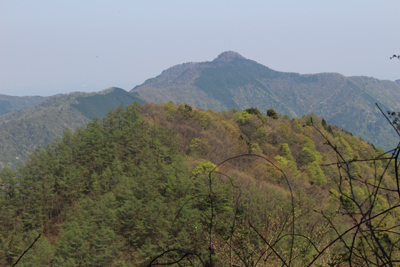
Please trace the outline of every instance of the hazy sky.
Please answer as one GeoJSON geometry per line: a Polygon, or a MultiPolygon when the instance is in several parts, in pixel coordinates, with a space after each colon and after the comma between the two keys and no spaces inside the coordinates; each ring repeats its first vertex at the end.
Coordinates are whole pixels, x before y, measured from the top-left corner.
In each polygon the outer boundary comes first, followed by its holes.
{"type": "Polygon", "coordinates": [[[400,54],[400,0],[334,0],[328,1],[308,0],[282,0],[272,1],[264,0],[230,1],[206,0],[196,1],[152,0],[108,1],[94,0],[44,1],[0,0],[0,94],[17,95],[50,95],[75,91],[97,91],[113,86],[128,90],[150,78],[158,75],[166,68],[185,62],[211,61],[224,51],[233,50],[246,57],[278,71],[305,73],[336,72],[349,76],[360,75],[392,80],[400,79],[400,61],[388,59],[393,54],[400,54]]]}

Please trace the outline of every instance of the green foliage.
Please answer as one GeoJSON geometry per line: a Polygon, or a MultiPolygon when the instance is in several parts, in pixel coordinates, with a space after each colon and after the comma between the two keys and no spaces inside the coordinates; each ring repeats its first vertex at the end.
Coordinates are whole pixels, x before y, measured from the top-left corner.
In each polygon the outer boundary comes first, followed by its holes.
{"type": "Polygon", "coordinates": [[[348,196],[343,196],[343,194],[340,198],[340,200],[344,208],[350,215],[354,215],[356,213],[357,209],[356,205],[354,203],[348,196]]]}
{"type": "Polygon", "coordinates": [[[272,118],[274,119],[278,119],[279,117],[277,113],[274,109],[268,109],[267,112],[267,116],[272,118]]]}
{"type": "Polygon", "coordinates": [[[333,131],[331,125],[328,125],[327,127],[327,131],[331,134],[333,135],[333,131]]]}
{"type": "MultiPolygon", "coordinates": [[[[145,126],[144,121],[139,119],[137,109],[133,106],[128,106],[126,110],[120,109],[111,112],[100,122],[96,120],[88,124],[87,128],[72,135],[67,132],[63,138],[45,149],[39,150],[32,154],[26,166],[19,172],[24,178],[19,182],[18,189],[21,199],[26,205],[22,223],[29,226],[25,231],[40,229],[48,231],[52,226],[47,223],[60,215],[69,221],[64,224],[55,254],[54,264],[62,266],[108,265],[119,259],[125,241],[120,232],[122,225],[116,212],[124,202],[118,202],[129,195],[138,200],[146,203],[152,199],[150,192],[158,193],[162,196],[170,192],[176,192],[176,185],[183,186],[178,180],[182,172],[188,175],[184,164],[176,164],[183,159],[178,156],[169,132],[157,128],[145,126]],[[79,203],[82,208],[70,213],[62,213],[70,205],[74,206],[79,203]],[[113,195],[110,190],[118,193],[113,195]]],[[[20,201],[13,194],[13,185],[17,184],[11,180],[13,172],[5,169],[1,174],[2,178],[10,184],[1,195],[1,200],[17,206],[20,201]]]]}
{"type": "Polygon", "coordinates": [[[304,143],[302,145],[303,147],[308,148],[314,151],[315,151],[316,148],[315,143],[312,139],[307,136],[303,136],[304,143]]]}
{"type": "Polygon", "coordinates": [[[275,157],[275,158],[280,165],[286,165],[288,164],[288,160],[285,158],[278,155],[276,156],[275,157]]]}
{"type": "Polygon", "coordinates": [[[207,112],[195,110],[193,113],[195,118],[200,124],[201,125],[203,130],[210,128],[212,126],[212,122],[213,120],[212,115],[207,112]]]}
{"type": "Polygon", "coordinates": [[[312,125],[310,124],[319,125],[321,124],[321,119],[318,117],[313,113],[309,114],[304,114],[301,118],[306,121],[307,125],[312,125]]]}
{"type": "Polygon", "coordinates": [[[257,107],[255,108],[251,107],[251,108],[245,110],[247,113],[255,115],[261,115],[261,113],[257,107]]]}
{"type": "Polygon", "coordinates": [[[252,115],[247,112],[248,111],[243,110],[243,111],[235,113],[236,121],[240,124],[245,124],[247,119],[252,115]]]}
{"type": "MultiPolygon", "coordinates": [[[[279,148],[284,157],[285,163],[283,164],[288,166],[287,167],[285,170],[286,172],[290,173],[294,176],[298,176],[299,173],[297,165],[295,160],[292,155],[291,151],[288,144],[286,143],[284,143],[280,145],[279,148]]],[[[280,161],[277,158],[278,162],[280,161]]]]}
{"type": "Polygon", "coordinates": [[[343,134],[339,133],[338,132],[339,150],[339,151],[349,158],[351,158],[355,155],[353,155],[353,150],[347,141],[343,134]]]}
{"type": "Polygon", "coordinates": [[[192,176],[196,178],[197,177],[201,174],[205,174],[208,176],[211,171],[217,171],[219,170],[215,168],[216,166],[216,165],[208,161],[202,161],[193,171],[192,176]]]}
{"type": "Polygon", "coordinates": [[[171,116],[173,116],[175,114],[176,110],[174,103],[171,101],[169,102],[165,104],[164,104],[163,108],[165,112],[166,113],[171,116]]]}
{"type": "MultiPolygon", "coordinates": [[[[291,255],[292,211],[295,217],[295,233],[309,238],[319,250],[336,237],[336,233],[326,222],[322,214],[329,216],[340,233],[353,224],[341,215],[346,211],[353,216],[359,211],[352,201],[347,178],[341,179],[346,190],[336,188],[337,175],[330,166],[319,165],[333,162],[335,155],[325,148],[323,137],[312,127],[300,127],[301,120],[266,119],[243,110],[237,113],[204,111],[183,105],[147,103],[142,105],[134,104],[112,110],[102,119],[94,119],[84,128],[80,128],[74,132],[66,130],[61,138],[42,148],[37,148],[29,157],[26,163],[16,170],[4,168],[0,173],[0,266],[12,265],[21,254],[39,234],[44,233],[36,244],[23,258],[20,266],[146,266],[150,260],[168,249],[180,248],[208,256],[211,237],[213,266],[252,265],[269,247],[259,235],[272,242],[276,251],[286,259],[291,255]],[[288,182],[293,193],[294,211],[289,187],[288,182]],[[244,157],[236,157],[250,152],[255,154],[244,157]],[[248,227],[250,223],[260,234],[248,227]],[[216,169],[210,178],[209,172],[216,169]]],[[[374,156],[382,152],[345,133],[339,133],[334,141],[346,153],[346,157],[367,155],[374,156]]],[[[312,259],[317,250],[304,238],[293,239],[293,266],[304,266],[312,259]]],[[[376,202],[374,213],[393,206],[392,197],[379,194],[372,198],[362,182],[353,186],[354,200],[361,202],[369,198],[376,202]]],[[[363,176],[384,168],[385,159],[375,163],[351,162],[350,174],[363,176]]],[[[316,264],[344,262],[347,258],[329,255],[323,256],[316,264]]],[[[385,188],[397,187],[391,178],[395,170],[390,168],[381,183],[385,188]]],[[[394,228],[398,223],[398,214],[394,213],[384,219],[384,223],[394,228]]],[[[202,266],[198,258],[189,256],[180,265],[202,266]]],[[[388,248],[395,240],[392,234],[378,236],[388,248]]],[[[282,264],[277,257],[271,256],[265,264],[273,266],[282,264]]],[[[340,243],[334,243],[331,250],[342,254],[346,251],[340,243]]],[[[183,256],[178,252],[171,252],[170,256],[177,258],[183,256]]],[[[159,263],[166,263],[171,258],[162,258],[159,263]]]]}
{"type": "Polygon", "coordinates": [[[315,161],[311,162],[306,166],[304,167],[303,168],[307,174],[308,177],[307,177],[311,184],[315,184],[319,186],[323,187],[327,184],[327,180],[324,173],[317,162],[315,161]]]}
{"type": "Polygon", "coordinates": [[[206,151],[210,149],[210,145],[208,144],[208,140],[203,138],[194,138],[191,142],[189,147],[191,152],[196,154],[198,155],[202,155],[206,153],[206,151]]]}
{"type": "Polygon", "coordinates": [[[261,127],[259,128],[258,128],[252,136],[252,139],[256,141],[261,144],[267,142],[267,138],[269,134],[265,128],[261,127]]]}
{"type": "Polygon", "coordinates": [[[181,104],[180,106],[179,104],[177,111],[178,109],[178,111],[183,117],[188,118],[192,116],[193,116],[192,113],[192,107],[186,104],[181,104]]]}
{"type": "Polygon", "coordinates": [[[234,114],[240,111],[236,108],[234,106],[233,108],[229,109],[230,112],[234,114]]]}
{"type": "Polygon", "coordinates": [[[315,162],[319,163],[320,159],[320,156],[318,152],[314,151],[307,147],[304,147],[301,151],[301,160],[302,164],[306,165],[310,163],[315,162]]]}
{"type": "Polygon", "coordinates": [[[339,198],[341,197],[341,194],[338,192],[336,191],[338,190],[332,189],[331,188],[330,192],[334,197],[339,198]]]}
{"type": "Polygon", "coordinates": [[[290,134],[290,130],[287,124],[282,122],[282,123],[279,124],[279,128],[277,129],[277,133],[280,137],[282,139],[285,141],[287,141],[289,138],[290,134]]]}

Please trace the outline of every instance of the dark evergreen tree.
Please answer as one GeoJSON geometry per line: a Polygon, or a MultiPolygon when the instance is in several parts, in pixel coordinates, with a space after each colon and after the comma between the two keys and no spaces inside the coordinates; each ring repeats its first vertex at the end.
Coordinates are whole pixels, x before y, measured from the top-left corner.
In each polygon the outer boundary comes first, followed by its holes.
{"type": "Polygon", "coordinates": [[[333,134],[333,131],[331,126],[330,124],[327,128],[327,130],[329,133],[333,134]]]}
{"type": "Polygon", "coordinates": [[[322,122],[321,123],[324,128],[327,126],[327,123],[325,119],[323,118],[322,117],[322,122]]]}
{"type": "Polygon", "coordinates": [[[259,115],[261,115],[261,113],[256,106],[256,108],[251,107],[251,108],[244,110],[250,114],[259,115]]]}
{"type": "Polygon", "coordinates": [[[267,112],[267,116],[272,118],[274,119],[278,119],[279,117],[279,116],[275,110],[273,109],[268,109],[267,112]]]}

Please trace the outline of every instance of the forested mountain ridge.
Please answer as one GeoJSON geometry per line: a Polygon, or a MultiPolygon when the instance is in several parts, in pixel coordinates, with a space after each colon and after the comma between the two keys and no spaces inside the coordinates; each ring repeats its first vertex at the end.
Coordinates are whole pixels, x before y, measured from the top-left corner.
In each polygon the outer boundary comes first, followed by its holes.
{"type": "Polygon", "coordinates": [[[62,95],[57,95],[48,98],[32,108],[6,114],[0,117],[0,170],[6,166],[15,168],[19,162],[23,161],[27,156],[31,152],[38,146],[45,146],[55,138],[61,137],[64,130],[67,129],[73,131],[79,127],[84,127],[89,120],[95,117],[103,117],[110,109],[122,105],[124,106],[135,101],[144,102],[135,95],[119,88],[110,88],[96,93],[84,93],[78,92],[62,95]]]}
{"type": "Polygon", "coordinates": [[[141,98],[149,102],[165,102],[186,103],[206,109],[225,110],[232,108],[244,109],[256,106],[262,111],[273,107],[278,113],[287,114],[293,117],[300,117],[304,114],[314,113],[318,116],[323,117],[330,123],[338,126],[370,142],[385,149],[391,148],[397,141],[394,131],[386,124],[375,105],[376,102],[385,110],[391,110],[395,111],[400,109],[400,82],[384,81],[368,77],[348,77],[335,73],[305,74],[291,73],[275,71],[256,62],[245,58],[235,52],[229,51],[221,54],[211,62],[189,63],[174,66],[164,71],[158,76],[147,81],[131,90],[138,93],[141,98]]]}
{"type": "Polygon", "coordinates": [[[55,137],[60,137],[64,128],[72,130],[84,125],[91,118],[104,116],[109,110],[120,104],[125,105],[136,101],[165,102],[186,103],[206,109],[225,110],[232,108],[243,109],[256,106],[263,111],[273,108],[279,113],[288,114],[292,117],[300,117],[304,114],[313,113],[367,141],[386,150],[392,148],[397,141],[394,131],[385,121],[375,105],[377,102],[385,112],[400,110],[400,82],[383,81],[367,77],[348,77],[333,73],[325,73],[309,75],[279,72],[247,59],[233,51],[223,53],[211,62],[187,63],[174,66],[164,71],[159,76],[149,79],[141,85],[137,86],[129,93],[119,88],[113,88],[93,93],[74,93],[67,95],[57,95],[49,98],[37,97],[15,97],[0,95],[0,112],[9,112],[0,116],[0,169],[5,166],[14,167],[37,146],[44,146],[55,137]],[[29,109],[27,108],[38,103],[41,103],[29,109]]]}
{"type": "Polygon", "coordinates": [[[85,128],[79,128],[74,132],[68,131],[45,148],[35,150],[18,170],[3,169],[0,174],[0,265],[12,266],[23,252],[41,234],[35,245],[21,259],[18,266],[146,266],[159,255],[165,255],[154,262],[162,264],[183,258],[179,266],[242,266],[276,265],[305,266],[314,262],[314,266],[347,266],[350,260],[354,266],[361,266],[366,260],[375,261],[373,249],[365,245],[365,236],[357,236],[353,241],[353,234],[362,231],[363,224],[349,235],[337,236],[363,219],[352,199],[359,203],[361,210],[371,211],[370,227],[376,229],[377,239],[382,242],[393,260],[399,260],[398,235],[392,231],[400,225],[400,215],[396,187],[395,170],[383,151],[317,117],[308,116],[298,119],[281,118],[270,109],[267,117],[256,108],[240,111],[206,111],[187,105],[145,103],[141,106],[136,103],[110,111],[103,119],[90,121],[85,128]],[[340,164],[350,166],[349,178],[339,176],[340,164]],[[381,187],[390,191],[374,193],[378,180],[381,187]],[[335,149],[347,162],[339,163],[335,149]],[[320,253],[329,243],[333,242],[324,253],[320,253]],[[374,218],[388,209],[385,216],[374,218]]]}
{"type": "Polygon", "coordinates": [[[48,97],[36,96],[23,96],[21,97],[4,95],[0,94],[0,116],[14,111],[18,111],[28,109],[32,107],[33,107],[46,99],[48,97]]]}

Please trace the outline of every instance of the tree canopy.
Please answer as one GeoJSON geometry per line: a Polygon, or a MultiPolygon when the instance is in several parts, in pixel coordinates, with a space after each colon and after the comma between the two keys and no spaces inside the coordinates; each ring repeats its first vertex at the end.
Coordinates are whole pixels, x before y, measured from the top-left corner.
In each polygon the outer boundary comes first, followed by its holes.
{"type": "MultiPolygon", "coordinates": [[[[332,125],[330,132],[321,125],[308,125],[304,119],[282,119],[277,116],[267,116],[250,111],[205,111],[188,105],[160,104],[148,103],[141,105],[136,103],[111,110],[103,119],[94,119],[74,132],[66,130],[61,138],[42,148],[37,148],[15,172],[5,167],[0,173],[0,265],[12,266],[32,243],[37,240],[18,262],[18,266],[141,266],[173,262],[196,266],[211,264],[215,266],[243,265],[254,266],[263,262],[268,265],[288,265],[305,266],[313,262],[322,265],[346,264],[350,259],[355,264],[362,262],[362,253],[373,253],[364,239],[357,239],[357,243],[352,243],[353,235],[344,235],[324,252],[320,253],[328,244],[338,238],[338,233],[351,228],[361,217],[359,203],[375,203],[360,207],[372,210],[371,218],[397,204],[396,195],[395,168],[385,166],[390,160],[377,157],[384,152],[332,125]],[[336,167],[337,155],[327,144],[329,139],[347,162],[350,177],[366,177],[365,181],[340,177],[336,167]],[[382,187],[392,190],[372,194],[376,179],[374,174],[384,172],[379,181],[382,187]],[[375,158],[374,162],[366,161],[353,161],[358,158],[375,158]],[[355,246],[353,254],[349,255],[348,244],[355,246]]],[[[377,238],[384,243],[392,258],[399,258],[398,235],[386,230],[399,225],[399,210],[393,209],[383,217],[372,221],[372,226],[380,229],[377,238]]]]}

